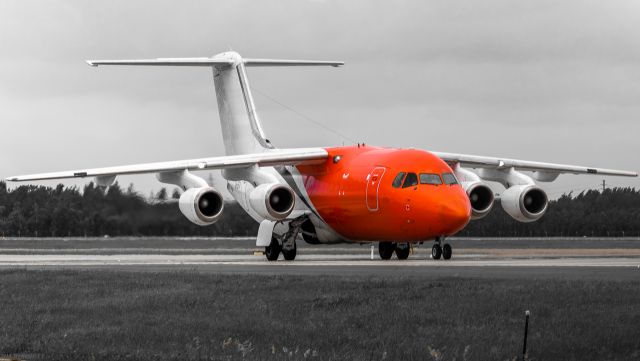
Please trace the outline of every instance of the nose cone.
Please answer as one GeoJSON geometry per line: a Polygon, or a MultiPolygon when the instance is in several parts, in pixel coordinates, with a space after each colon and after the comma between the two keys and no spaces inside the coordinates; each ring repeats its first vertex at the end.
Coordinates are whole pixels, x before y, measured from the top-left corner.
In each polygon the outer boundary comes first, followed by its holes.
{"type": "Polygon", "coordinates": [[[456,194],[448,199],[442,201],[442,214],[443,234],[448,235],[452,235],[463,229],[468,223],[471,217],[471,206],[468,198],[465,192],[460,188],[460,192],[456,192],[456,194]]]}

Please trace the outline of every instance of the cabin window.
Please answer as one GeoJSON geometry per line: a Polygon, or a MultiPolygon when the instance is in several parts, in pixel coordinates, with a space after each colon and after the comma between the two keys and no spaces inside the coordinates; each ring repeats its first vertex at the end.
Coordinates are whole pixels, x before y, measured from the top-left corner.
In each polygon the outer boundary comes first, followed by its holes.
{"type": "Polygon", "coordinates": [[[422,173],[420,175],[420,184],[441,185],[442,181],[439,175],[438,174],[422,173]]]}
{"type": "Polygon", "coordinates": [[[406,177],[402,186],[402,188],[406,188],[418,185],[418,178],[416,174],[414,173],[408,173],[406,177]]]}
{"type": "Polygon", "coordinates": [[[395,188],[399,188],[402,184],[402,182],[406,174],[406,172],[400,172],[395,178],[393,181],[392,186],[395,188]]]}
{"type": "Polygon", "coordinates": [[[443,173],[442,176],[445,183],[445,184],[450,185],[458,184],[458,182],[455,176],[451,173],[443,173]]]}

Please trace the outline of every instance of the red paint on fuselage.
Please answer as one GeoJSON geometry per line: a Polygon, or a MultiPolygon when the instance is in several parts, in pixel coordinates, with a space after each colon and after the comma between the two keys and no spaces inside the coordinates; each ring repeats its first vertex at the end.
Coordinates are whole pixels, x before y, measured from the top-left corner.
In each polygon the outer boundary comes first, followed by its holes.
{"type": "Polygon", "coordinates": [[[443,160],[424,150],[383,148],[364,146],[326,148],[330,156],[324,164],[309,166],[297,166],[305,181],[305,187],[314,206],[324,221],[338,233],[347,239],[355,241],[421,241],[454,234],[463,228],[470,220],[471,208],[467,195],[460,185],[437,185],[420,184],[406,188],[393,188],[392,183],[398,172],[429,173],[453,173],[451,169],[443,160]],[[336,156],[340,157],[339,161],[335,162],[336,156]]]}

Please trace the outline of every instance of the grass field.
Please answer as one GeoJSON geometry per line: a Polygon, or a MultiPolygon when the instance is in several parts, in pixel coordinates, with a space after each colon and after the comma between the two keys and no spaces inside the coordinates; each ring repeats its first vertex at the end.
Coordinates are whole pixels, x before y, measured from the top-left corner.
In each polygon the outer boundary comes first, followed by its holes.
{"type": "Polygon", "coordinates": [[[30,360],[426,360],[512,360],[521,352],[525,310],[531,310],[529,346],[529,360],[636,360],[640,358],[640,281],[610,281],[511,279],[482,280],[473,278],[393,277],[378,278],[366,276],[330,277],[234,275],[228,276],[193,272],[57,271],[13,271],[0,271],[0,355],[11,355],[30,360]]]}

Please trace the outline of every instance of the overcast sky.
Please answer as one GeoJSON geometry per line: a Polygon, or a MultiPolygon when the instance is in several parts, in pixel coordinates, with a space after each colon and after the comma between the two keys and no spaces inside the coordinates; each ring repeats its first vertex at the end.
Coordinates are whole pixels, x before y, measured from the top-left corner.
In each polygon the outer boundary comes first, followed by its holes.
{"type": "MultiPolygon", "coordinates": [[[[88,67],[84,59],[210,56],[231,48],[246,57],[345,60],[343,68],[249,68],[249,77],[253,88],[345,136],[325,130],[258,93],[253,94],[267,135],[278,148],[350,144],[353,140],[375,145],[407,147],[632,170],[640,170],[640,1],[625,1],[338,1],[43,1],[5,0],[0,3],[0,176],[220,155],[223,148],[210,70],[203,68],[88,67]]],[[[603,177],[566,176],[545,187],[553,197],[564,191],[597,186],[603,177]]],[[[144,192],[161,187],[151,175],[119,178],[122,185],[133,181],[144,192]]],[[[611,177],[608,184],[640,186],[640,181],[611,177]]]]}

